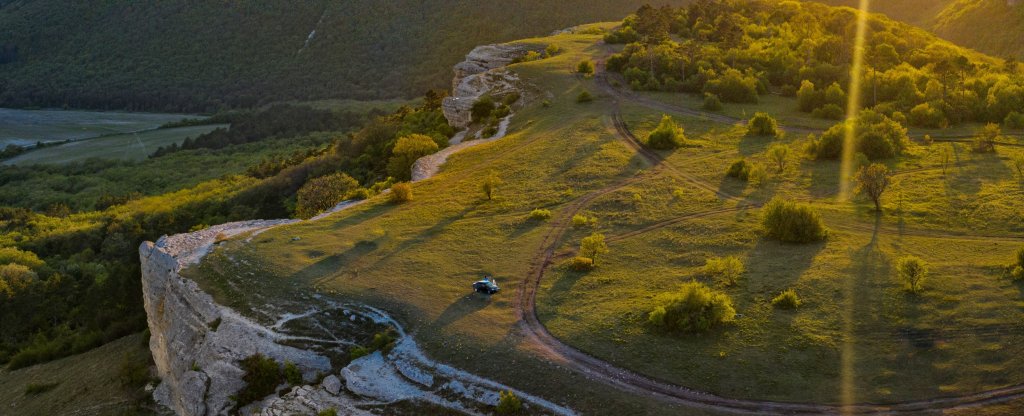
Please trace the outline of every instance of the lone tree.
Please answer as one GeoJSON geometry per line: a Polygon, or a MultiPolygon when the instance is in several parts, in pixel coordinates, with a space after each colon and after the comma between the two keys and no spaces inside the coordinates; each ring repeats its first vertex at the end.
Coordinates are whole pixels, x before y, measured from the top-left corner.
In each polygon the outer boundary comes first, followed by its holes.
{"type": "Polygon", "coordinates": [[[886,166],[878,163],[867,166],[862,166],[856,175],[857,187],[857,192],[868,196],[875,204],[876,211],[881,211],[880,200],[881,196],[891,183],[891,176],[886,166]]]}
{"type": "Polygon", "coordinates": [[[648,138],[648,145],[654,149],[665,150],[675,149],[682,146],[685,141],[685,137],[683,128],[677,125],[671,117],[667,115],[663,115],[662,119],[656,129],[652,132],[648,138]]]}
{"type": "Polygon", "coordinates": [[[439,148],[436,142],[429,136],[418,134],[412,134],[398,139],[392,151],[392,157],[390,158],[387,166],[389,175],[400,180],[407,180],[411,179],[411,168],[416,160],[424,156],[435,153],[439,148]]]}
{"type": "Polygon", "coordinates": [[[922,260],[913,256],[906,256],[899,259],[897,263],[897,271],[899,276],[907,285],[908,291],[916,293],[922,289],[924,281],[928,274],[928,265],[922,260]]]}
{"type": "Polygon", "coordinates": [[[524,409],[521,400],[511,391],[501,391],[499,394],[499,401],[495,409],[498,414],[505,415],[510,415],[519,414],[524,409]]]}
{"type": "Polygon", "coordinates": [[[1002,133],[998,124],[993,123],[989,123],[978,132],[977,133],[973,140],[973,151],[977,153],[990,153],[995,152],[995,145],[1002,133]]]}
{"type": "Polygon", "coordinates": [[[757,112],[748,122],[748,135],[755,136],[778,136],[778,125],[776,120],[765,112],[757,112]]]}
{"type": "Polygon", "coordinates": [[[596,266],[598,256],[610,252],[605,241],[605,237],[603,234],[595,232],[581,240],[580,251],[581,256],[592,259],[596,266]]]}
{"type": "Polygon", "coordinates": [[[780,144],[775,144],[768,149],[767,154],[769,158],[777,167],[778,172],[783,172],[785,168],[790,153],[790,149],[788,146],[780,144]]]}
{"type": "Polygon", "coordinates": [[[497,187],[503,184],[502,180],[492,171],[490,171],[481,184],[481,190],[486,196],[487,200],[491,200],[495,191],[497,187]]]}
{"type": "Polygon", "coordinates": [[[727,294],[713,290],[702,283],[696,282],[691,282],[683,285],[680,291],[667,296],[663,299],[661,304],[648,313],[648,323],[664,331],[690,333],[703,332],[723,324],[733,321],[736,315],[731,299],[727,294]]]}
{"type": "Polygon", "coordinates": [[[764,206],[762,217],[762,225],[768,237],[776,239],[786,243],[808,243],[821,241],[827,238],[827,231],[819,214],[808,205],[802,204],[776,197],[764,206]]]}

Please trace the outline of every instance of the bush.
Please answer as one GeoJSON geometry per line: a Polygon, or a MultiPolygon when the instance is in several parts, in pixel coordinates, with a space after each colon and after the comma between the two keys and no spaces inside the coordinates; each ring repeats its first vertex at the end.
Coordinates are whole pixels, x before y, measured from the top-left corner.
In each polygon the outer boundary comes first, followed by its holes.
{"type": "Polygon", "coordinates": [[[678,126],[671,117],[667,115],[663,115],[662,119],[656,129],[649,135],[647,143],[651,148],[662,150],[668,150],[677,148],[683,145],[685,141],[685,137],[683,128],[678,126]]]}
{"type": "Polygon", "coordinates": [[[587,257],[577,256],[571,260],[569,265],[571,269],[578,272],[582,272],[589,271],[594,269],[594,263],[593,259],[587,257]]]}
{"type": "Polygon", "coordinates": [[[648,314],[648,320],[650,324],[657,328],[667,331],[690,333],[707,331],[715,327],[733,321],[736,313],[731,300],[726,294],[714,291],[702,283],[696,282],[691,282],[683,285],[680,291],[666,297],[661,304],[648,314]]]}
{"type": "Polygon", "coordinates": [[[703,269],[703,274],[720,279],[723,283],[729,286],[734,285],[746,270],[740,258],[733,256],[721,258],[708,258],[703,269]]]}
{"type": "Polygon", "coordinates": [[[748,135],[757,136],[778,136],[778,127],[777,122],[774,118],[763,112],[757,112],[748,122],[748,135]]]}
{"type": "Polygon", "coordinates": [[[345,199],[354,189],[359,189],[359,182],[343,172],[335,174],[312,179],[307,182],[297,191],[296,216],[300,218],[309,218],[329,209],[345,199]]]}
{"type": "Polygon", "coordinates": [[[337,410],[333,408],[329,408],[321,411],[316,415],[319,416],[336,416],[338,415],[337,410]]]}
{"type": "Polygon", "coordinates": [[[1003,122],[1005,127],[1011,129],[1024,129],[1024,114],[1014,111],[1007,115],[1003,122]]]}
{"type": "Polygon", "coordinates": [[[913,256],[907,256],[900,258],[897,262],[897,272],[899,276],[906,284],[907,290],[915,293],[919,291],[923,288],[923,284],[928,274],[928,265],[922,260],[913,256]]]}
{"type": "Polygon", "coordinates": [[[723,109],[723,105],[721,101],[717,95],[709,93],[706,93],[704,99],[702,107],[704,110],[711,111],[720,111],[723,109]]]}
{"type": "Polygon", "coordinates": [[[767,152],[768,159],[772,161],[777,167],[777,171],[781,173],[785,170],[790,152],[790,147],[782,144],[774,144],[768,148],[767,152]]]}
{"type": "Polygon", "coordinates": [[[481,190],[484,194],[487,200],[491,200],[495,192],[499,186],[503,184],[503,182],[493,171],[489,171],[487,175],[484,179],[480,186],[481,190]]]}
{"type": "Polygon", "coordinates": [[[410,201],[413,199],[413,193],[411,184],[404,182],[396,183],[391,186],[390,202],[395,203],[402,203],[410,201]]]}
{"type": "Polygon", "coordinates": [[[914,126],[928,128],[945,128],[949,126],[948,120],[942,110],[928,103],[922,103],[912,108],[909,115],[909,123],[914,126]]]}
{"type": "Polygon", "coordinates": [[[768,174],[762,166],[758,164],[750,164],[750,168],[748,173],[747,182],[751,185],[755,187],[760,187],[766,182],[768,178],[768,174]]]}
{"type": "Polygon", "coordinates": [[[276,389],[284,380],[281,370],[277,362],[270,358],[257,353],[240,361],[239,365],[245,373],[243,380],[246,384],[236,395],[236,409],[260,400],[274,393],[276,389]]]}
{"type": "Polygon", "coordinates": [[[501,391],[499,394],[499,401],[495,409],[496,413],[504,415],[512,415],[520,413],[523,409],[523,405],[520,399],[511,391],[501,391]]]}
{"type": "Polygon", "coordinates": [[[483,96],[474,103],[471,108],[471,117],[473,122],[478,122],[489,118],[495,107],[495,104],[492,97],[488,96],[483,96]]]}
{"type": "Polygon", "coordinates": [[[289,361],[285,363],[283,370],[283,374],[285,379],[289,385],[294,386],[298,386],[303,384],[303,376],[301,371],[295,363],[289,361]]]}
{"type": "Polygon", "coordinates": [[[762,219],[762,224],[768,237],[789,243],[805,243],[821,241],[827,237],[827,233],[819,214],[807,205],[775,198],[764,207],[762,219]]]}
{"type": "Polygon", "coordinates": [[[740,159],[732,163],[725,174],[729,177],[731,177],[745,181],[749,179],[749,175],[752,165],[744,159],[740,159]]]}
{"type": "Polygon", "coordinates": [[[1010,275],[1011,279],[1015,281],[1020,281],[1024,280],[1024,267],[1020,266],[1016,266],[1011,269],[1010,275]]]}
{"type": "Polygon", "coordinates": [[[577,66],[577,72],[586,76],[592,75],[595,69],[593,63],[589,60],[582,60],[577,66]]]}
{"type": "Polygon", "coordinates": [[[543,221],[551,218],[552,214],[550,210],[544,209],[535,209],[530,212],[529,219],[537,221],[543,221]]]}
{"type": "Polygon", "coordinates": [[[30,395],[36,395],[44,393],[49,391],[57,387],[60,383],[55,382],[53,383],[30,383],[26,386],[24,394],[27,396],[30,395]]]}
{"type": "Polygon", "coordinates": [[[823,133],[815,148],[817,159],[838,159],[841,155],[847,126],[852,126],[854,133],[855,150],[866,155],[871,160],[885,159],[895,157],[903,152],[909,140],[906,129],[889,117],[871,110],[862,110],[855,120],[838,123],[823,133]]]}
{"type": "Polygon", "coordinates": [[[706,84],[703,92],[717,95],[723,101],[737,103],[758,103],[758,81],[755,77],[746,75],[735,69],[730,68],[718,77],[710,80],[706,84]]]}
{"type": "Polygon", "coordinates": [[[812,113],[813,117],[836,120],[840,120],[844,117],[844,112],[842,108],[835,104],[827,104],[822,107],[813,110],[812,113]]]}
{"type": "Polygon", "coordinates": [[[576,99],[577,103],[588,103],[593,101],[593,97],[589,92],[589,91],[584,90],[578,95],[576,99]]]}
{"type": "Polygon", "coordinates": [[[793,289],[787,289],[774,298],[773,298],[771,302],[774,307],[782,309],[794,309],[799,307],[802,303],[797,294],[793,289]]]}
{"type": "Polygon", "coordinates": [[[584,215],[580,214],[575,214],[572,219],[572,225],[576,228],[580,228],[586,226],[590,226],[592,227],[596,225],[597,221],[596,217],[588,217],[584,215]]]}

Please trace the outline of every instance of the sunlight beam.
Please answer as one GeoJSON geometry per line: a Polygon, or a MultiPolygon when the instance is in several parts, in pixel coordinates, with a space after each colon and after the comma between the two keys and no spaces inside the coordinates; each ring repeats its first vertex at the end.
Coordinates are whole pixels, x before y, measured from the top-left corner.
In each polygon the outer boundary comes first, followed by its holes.
{"type": "Polygon", "coordinates": [[[848,90],[848,99],[846,115],[847,122],[845,129],[839,182],[840,184],[839,201],[846,201],[850,199],[851,187],[850,178],[852,174],[855,151],[855,133],[852,122],[856,119],[860,107],[861,97],[861,87],[866,38],[866,31],[867,19],[870,6],[870,0],[860,0],[856,31],[850,84],[848,90]]]}

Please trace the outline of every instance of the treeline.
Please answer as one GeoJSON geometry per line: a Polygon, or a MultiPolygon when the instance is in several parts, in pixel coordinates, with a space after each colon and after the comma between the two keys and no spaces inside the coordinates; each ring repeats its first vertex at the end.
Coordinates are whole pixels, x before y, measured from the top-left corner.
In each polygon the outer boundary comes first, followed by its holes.
{"type": "MultiPolygon", "coordinates": [[[[855,10],[802,2],[700,0],[681,8],[643,6],[623,21],[622,27],[606,36],[610,43],[626,43],[624,50],[608,59],[608,69],[621,72],[633,89],[699,93],[728,102],[757,102],[759,97],[772,92],[799,98],[800,109],[819,117],[839,119],[843,114],[852,66],[857,17],[855,10]]],[[[888,117],[920,127],[943,127],[963,122],[1012,122],[1024,111],[1024,72],[1015,61],[1005,62],[944,42],[921,30],[872,14],[868,19],[861,95],[863,104],[888,117]]]]}
{"type": "MultiPolygon", "coordinates": [[[[314,215],[347,197],[367,198],[397,180],[388,175],[394,159],[406,160],[407,155],[395,145],[410,137],[423,137],[436,150],[452,134],[434,100],[429,100],[420,108],[404,107],[392,114],[374,117],[356,132],[319,132],[291,138],[286,135],[316,125],[315,117],[294,119],[297,126],[291,129],[280,125],[262,132],[277,137],[255,144],[226,145],[225,149],[247,149],[250,153],[274,143],[301,142],[308,144],[287,155],[265,156],[257,163],[251,162],[244,174],[230,174],[155,196],[132,194],[121,197],[104,195],[94,202],[95,211],[74,211],[61,203],[39,212],[20,206],[17,200],[4,201],[13,206],[0,209],[0,328],[0,361],[13,369],[81,352],[145,327],[137,246],[143,241],[236,220],[314,215]]],[[[122,174],[140,173],[158,166],[166,171],[212,151],[208,149],[182,151],[128,166],[122,174]]],[[[81,169],[78,176],[64,170],[63,183],[91,182],[96,169],[82,164],[64,169],[81,169]]],[[[295,108],[273,107],[266,111],[296,115],[295,108]]],[[[290,120],[280,115],[262,114],[269,119],[290,120]]]]}
{"type": "MultiPolygon", "coordinates": [[[[361,125],[369,118],[383,115],[378,109],[367,113],[348,111],[336,111],[316,109],[306,106],[279,104],[265,110],[236,113],[223,117],[211,117],[218,122],[230,122],[230,128],[220,128],[194,138],[186,138],[180,146],[176,143],[166,147],[159,147],[150,157],[159,157],[181,150],[208,149],[220,149],[228,146],[249,143],[272,137],[292,137],[316,131],[342,131],[361,125]]],[[[199,121],[184,121],[166,127],[176,127],[182,124],[194,124],[199,121]]],[[[204,123],[211,121],[203,119],[204,123]]]]}
{"type": "Polygon", "coordinates": [[[384,2],[376,0],[277,2],[198,2],[182,0],[151,2],[38,0],[15,2],[0,8],[0,27],[5,28],[0,43],[17,46],[18,60],[0,67],[0,107],[55,107],[213,113],[226,108],[255,108],[275,102],[335,98],[371,99],[418,95],[426,89],[449,86],[452,66],[477,45],[541,35],[578,24],[617,19],[641,4],[643,0],[573,0],[561,1],[527,0],[514,3],[449,0],[422,2],[384,2]]]}

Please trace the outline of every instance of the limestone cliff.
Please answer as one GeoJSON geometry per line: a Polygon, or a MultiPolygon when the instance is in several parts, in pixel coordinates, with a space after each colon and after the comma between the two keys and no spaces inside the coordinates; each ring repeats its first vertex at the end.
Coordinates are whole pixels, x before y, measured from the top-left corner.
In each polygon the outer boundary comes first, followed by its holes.
{"type": "Polygon", "coordinates": [[[516,59],[526,55],[531,49],[521,45],[500,44],[480,46],[472,50],[464,60],[454,67],[454,76],[451,96],[445,98],[442,107],[445,116],[451,125],[458,128],[463,128],[471,124],[471,107],[481,96],[488,94],[499,97],[516,90],[519,79],[517,75],[505,68],[516,59]]]}

